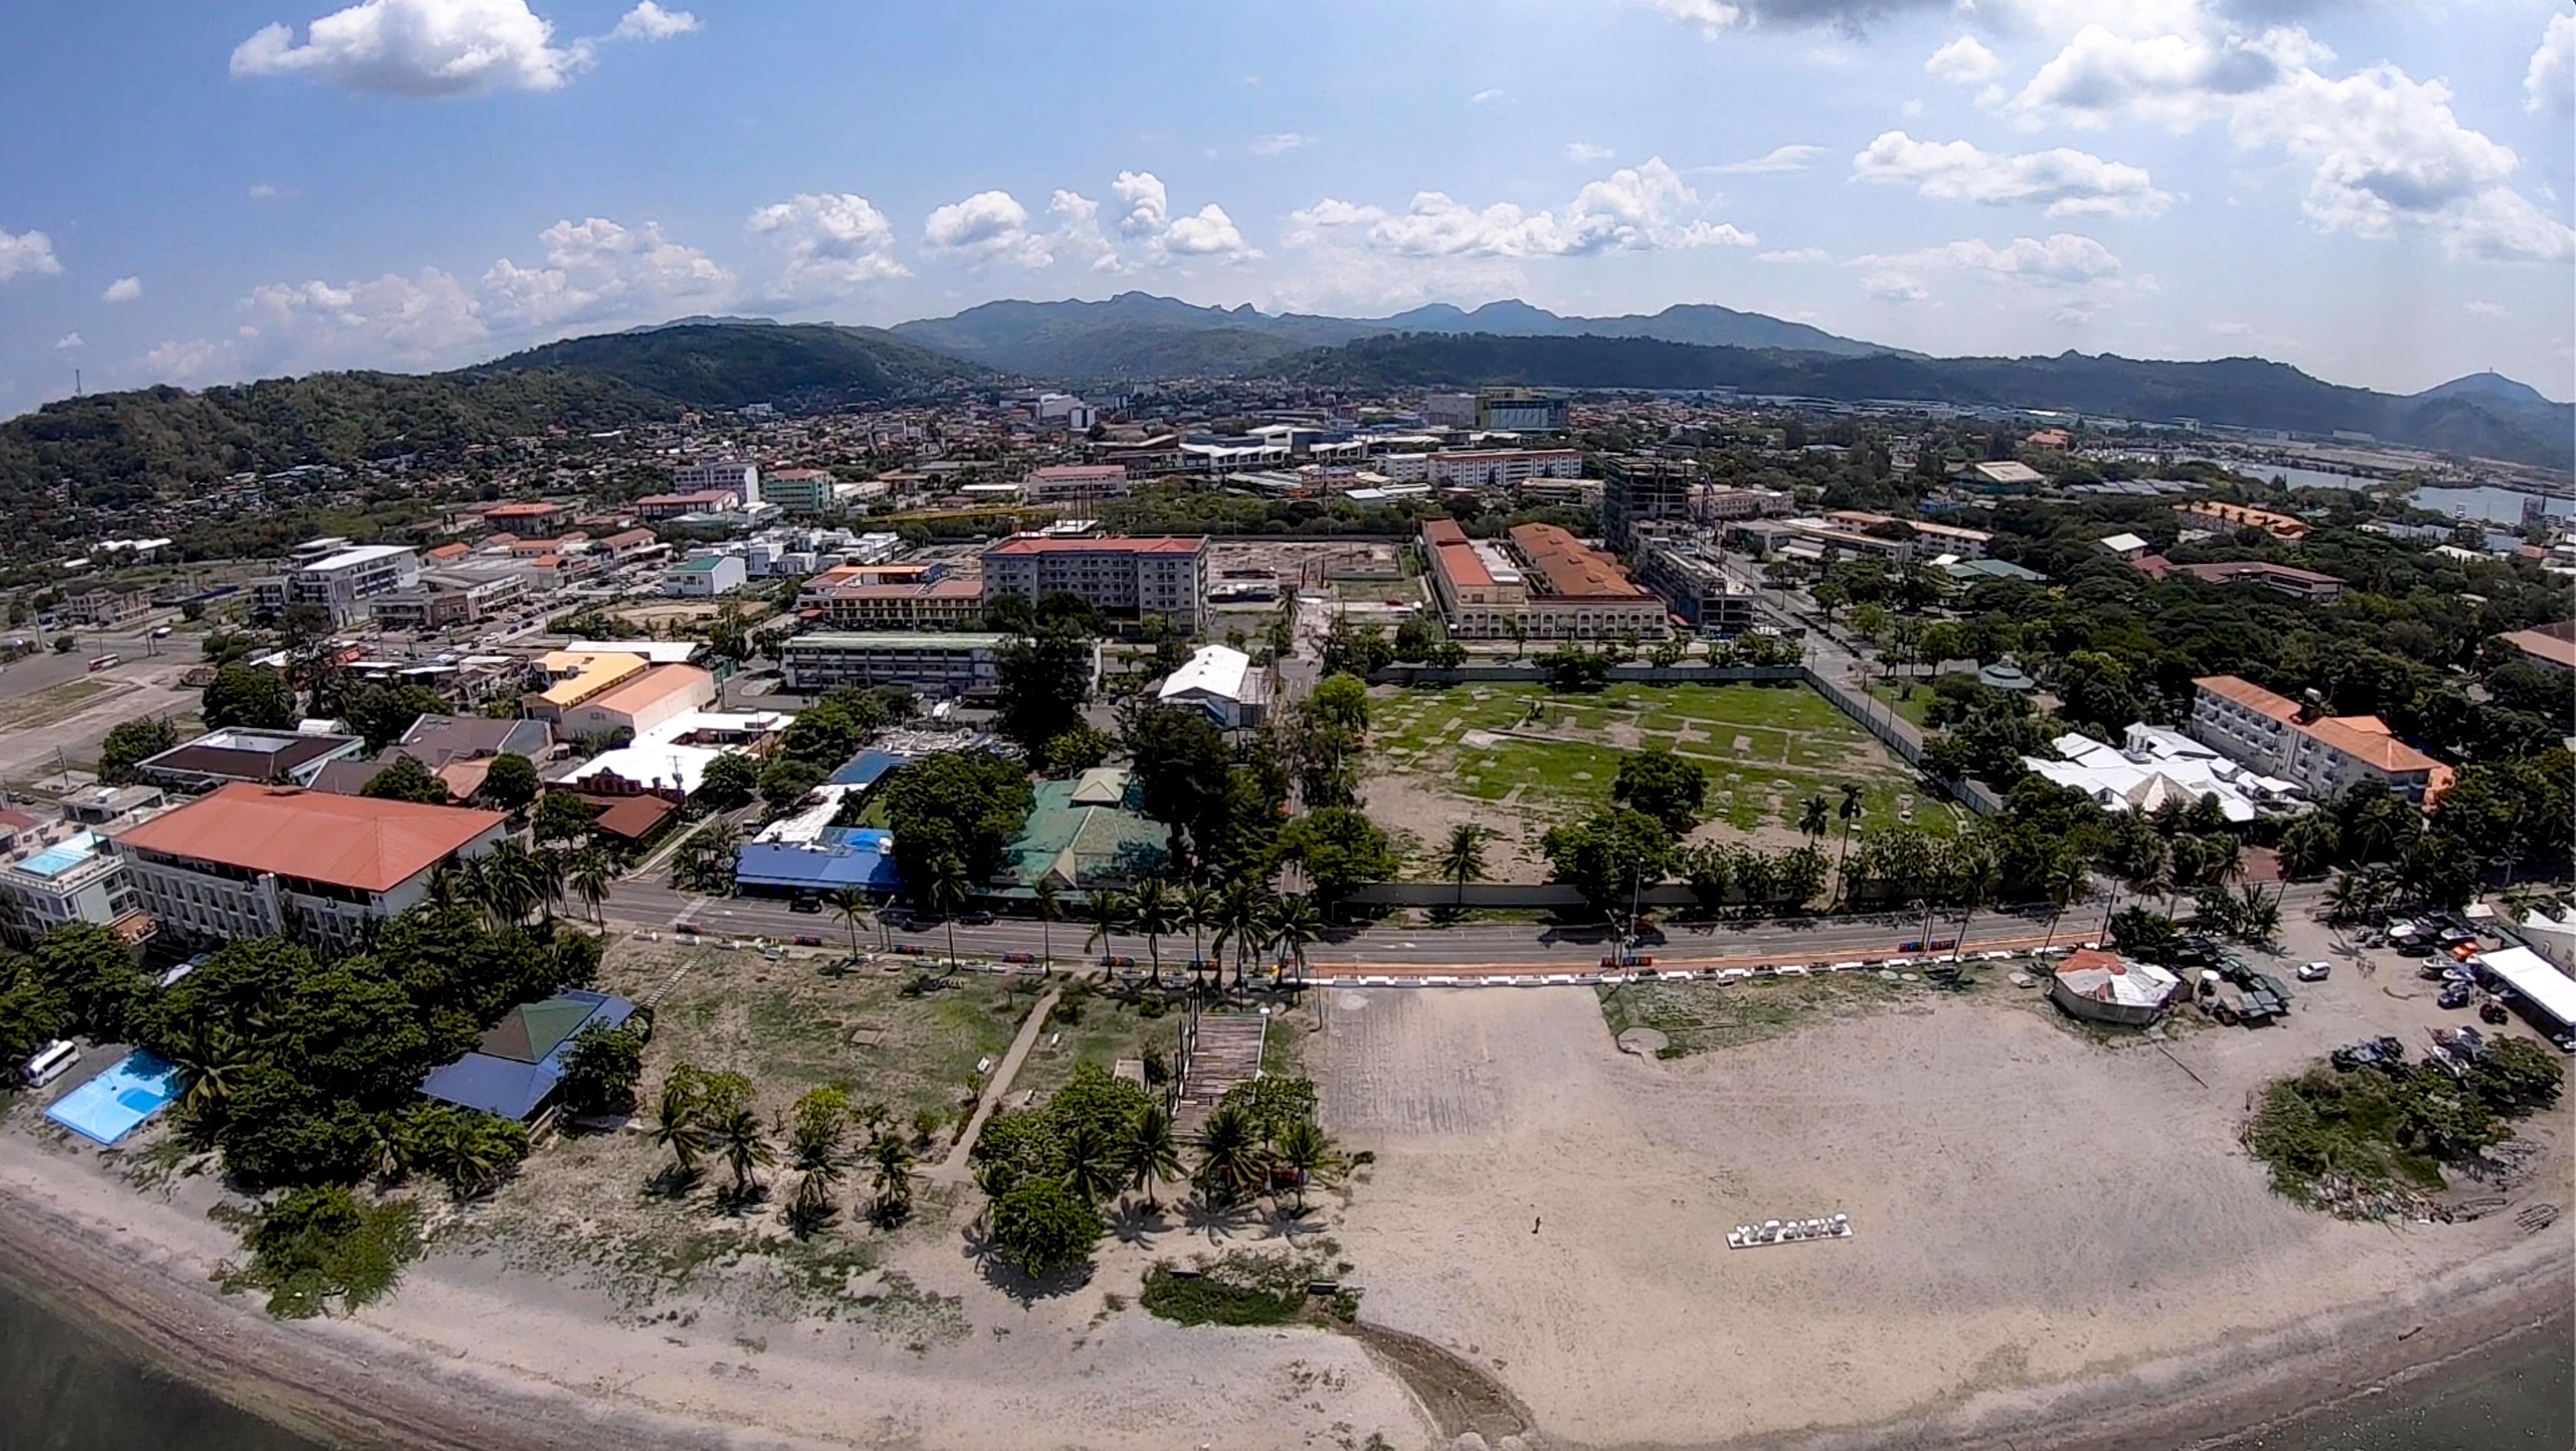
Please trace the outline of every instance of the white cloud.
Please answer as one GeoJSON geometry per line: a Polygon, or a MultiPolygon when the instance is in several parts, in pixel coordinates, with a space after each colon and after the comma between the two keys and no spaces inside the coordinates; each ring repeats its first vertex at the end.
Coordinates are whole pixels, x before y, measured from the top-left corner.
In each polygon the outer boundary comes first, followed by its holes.
{"type": "Polygon", "coordinates": [[[1931,295],[1928,288],[1917,278],[1905,274],[1881,271],[1864,275],[1861,285],[1864,294],[1879,300],[1896,303],[1911,303],[1927,300],[1931,295]]]}
{"type": "Polygon", "coordinates": [[[2528,63],[2524,84],[2527,109],[2536,113],[2546,110],[2564,116],[2576,111],[2576,16],[2561,14],[2551,17],[2541,41],[2528,63]]]}
{"type": "Polygon", "coordinates": [[[1616,154],[1611,148],[1580,142],[1570,142],[1564,149],[1566,157],[1577,164],[1590,165],[1610,160],[1616,154]]]}
{"type": "Polygon", "coordinates": [[[1211,258],[1227,262],[1243,262],[1258,259],[1262,254],[1248,244],[1244,236],[1221,206],[1212,203],[1202,207],[1197,213],[1174,220],[1156,244],[1158,251],[1167,256],[1211,258]]]}
{"type": "Polygon", "coordinates": [[[1735,227],[1684,218],[1705,206],[1703,202],[1660,157],[1586,185],[1564,210],[1525,211],[1512,203],[1497,203],[1478,210],[1433,190],[1419,193],[1402,214],[1328,198],[1290,218],[1301,228],[1297,240],[1310,241],[1327,232],[1356,231],[1371,249],[1405,256],[1534,258],[1723,245],[1752,247],[1755,237],[1735,227]]]}
{"type": "Polygon", "coordinates": [[[1168,190],[1154,173],[1121,171],[1112,186],[1112,196],[1126,208],[1119,223],[1122,234],[1133,237],[1157,234],[1169,223],[1168,190]]]}
{"type": "Polygon", "coordinates": [[[2044,205],[2049,217],[2095,214],[2126,218],[2161,216],[2174,198],[2154,187],[2146,170],[2065,148],[2021,155],[1990,154],[1965,141],[1942,143],[1915,140],[1902,130],[1883,133],[1854,158],[1852,180],[1872,183],[1913,185],[1923,198],[1997,205],[2044,205]]]}
{"type": "Polygon", "coordinates": [[[151,382],[185,383],[204,378],[217,363],[228,355],[224,344],[202,339],[164,341],[148,351],[140,364],[144,377],[151,382]]]}
{"type": "Polygon", "coordinates": [[[578,222],[560,220],[539,235],[547,250],[544,266],[526,267],[505,258],[496,261],[481,280],[485,316],[513,330],[537,330],[571,323],[656,321],[678,311],[718,304],[734,295],[736,277],[704,252],[666,239],[654,223],[631,229],[609,219],[594,217],[578,222]]]}
{"type": "Polygon", "coordinates": [[[63,270],[54,253],[51,241],[46,233],[34,230],[14,235],[0,229],[0,283],[25,274],[58,274],[63,270]]]}
{"type": "Polygon", "coordinates": [[[2086,321],[2103,298],[2123,290],[2153,291],[2151,278],[2124,285],[2121,260],[2095,239],[2060,232],[2043,239],[2020,237],[1999,248],[1975,238],[1900,254],[1859,256],[1844,265],[1862,270],[1861,289],[1868,296],[1889,302],[1919,302],[1932,298],[1931,274],[1975,276],[2010,287],[2048,303],[2059,321],[2086,321]]]}
{"type": "Polygon", "coordinates": [[[1296,151],[1310,145],[1313,138],[1297,132],[1283,132],[1258,137],[1249,144],[1249,150],[1256,155],[1266,157],[1276,157],[1296,151]]]}
{"type": "Polygon", "coordinates": [[[1468,100],[1469,106],[1483,106],[1502,100],[1506,94],[1501,88],[1490,88],[1477,91],[1468,100]]]}
{"type": "Polygon", "coordinates": [[[1089,260],[1090,270],[1103,273],[1120,273],[1128,270],[1115,245],[1104,234],[1098,222],[1099,203],[1078,193],[1064,189],[1056,189],[1050,202],[1049,213],[1063,220],[1052,240],[1053,249],[1089,260]]]}
{"type": "Polygon", "coordinates": [[[2505,317],[2507,310],[2500,305],[2490,302],[2473,300],[2462,303],[2463,311],[2473,316],[2492,319],[2505,317]]]}
{"type": "Polygon", "coordinates": [[[312,21],[301,45],[290,26],[274,22],[241,43],[232,54],[230,69],[236,79],[307,73],[349,89],[423,97],[441,97],[509,90],[542,92],[558,89],[591,60],[588,45],[554,46],[552,24],[531,11],[524,0],[366,0],[312,21]]]}
{"type": "Polygon", "coordinates": [[[55,350],[60,351],[77,350],[85,345],[81,334],[75,331],[66,335],[58,340],[53,346],[55,350]]]}
{"type": "Polygon", "coordinates": [[[288,199],[297,195],[292,188],[277,184],[262,182],[254,184],[248,188],[248,196],[255,200],[267,200],[288,199]]]}
{"type": "Polygon", "coordinates": [[[1756,260],[1765,263],[1783,265],[1809,264],[1830,260],[1831,254],[1824,248],[1809,247],[1805,248],[1768,251],[1757,254],[1756,260]]]}
{"type": "Polygon", "coordinates": [[[1705,169],[1722,174],[1764,174],[1803,171],[1815,157],[1823,154],[1825,147],[1805,144],[1790,144],[1780,146],[1760,157],[1713,166],[1705,169]]]}
{"type": "Polygon", "coordinates": [[[1926,60],[1923,69],[1938,79],[1957,85],[1976,85],[1991,81],[2004,72],[2004,64],[1992,51],[1971,36],[1961,36],[1939,48],[1926,60]]]}
{"type": "MultiPolygon", "coordinates": [[[[931,251],[978,263],[1008,257],[1027,270],[1036,271],[1052,266],[1055,260],[1050,237],[1030,231],[1028,210],[1006,191],[989,190],[933,210],[925,222],[924,240],[931,251]]],[[[1096,206],[1070,193],[1058,192],[1059,206],[1068,198],[1089,210],[1084,219],[1096,215],[1096,206]]]]}
{"type": "Polygon", "coordinates": [[[121,304],[139,299],[144,291],[139,276],[126,276],[115,280],[102,292],[101,301],[110,304],[121,304]]]}
{"type": "Polygon", "coordinates": [[[787,244],[788,260],[778,290],[788,298],[829,298],[846,296],[881,281],[911,275],[892,254],[894,235],[891,224],[866,198],[853,194],[799,194],[791,200],[756,209],[747,220],[748,231],[787,244]]]}
{"type": "Polygon", "coordinates": [[[653,0],[639,0],[638,4],[623,16],[606,38],[614,40],[661,41],[696,32],[703,28],[702,23],[693,13],[683,10],[667,10],[653,0]]]}
{"type": "Polygon", "coordinates": [[[2010,107],[2027,122],[2101,126],[2123,117],[2141,117],[2179,130],[2223,120],[2239,146],[2273,150],[2313,168],[2302,209],[2317,229],[2376,238],[2417,227],[2433,233],[2456,260],[2562,262],[2576,255],[2576,231],[2536,207],[2511,184],[2521,160],[2512,149],[2459,122],[2442,81],[2418,81],[2385,62],[2337,79],[2320,72],[2333,53],[2298,27],[2276,26],[2252,33],[2188,0],[2169,0],[2157,33],[2123,34],[2090,23],[2037,72],[2010,107]]]}
{"type": "Polygon", "coordinates": [[[179,349],[191,367],[169,369],[174,377],[221,367],[236,372],[281,366],[297,370],[348,366],[428,368],[455,361],[461,350],[484,344],[491,336],[476,298],[451,275],[429,267],[412,277],[389,273],[372,280],[335,285],[319,281],[257,287],[242,305],[246,320],[233,339],[219,344],[164,344],[179,349]]]}

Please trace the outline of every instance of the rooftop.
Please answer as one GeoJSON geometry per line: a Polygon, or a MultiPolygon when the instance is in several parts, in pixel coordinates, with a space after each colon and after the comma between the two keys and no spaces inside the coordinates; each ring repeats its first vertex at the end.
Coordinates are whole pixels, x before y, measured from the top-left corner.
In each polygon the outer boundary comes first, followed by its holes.
{"type": "Polygon", "coordinates": [[[352,749],[357,739],[351,736],[229,729],[215,731],[146,759],[137,766],[142,772],[184,776],[206,776],[245,781],[284,781],[301,768],[352,749]]]}
{"type": "Polygon", "coordinates": [[[1023,536],[1011,539],[986,551],[986,555],[1018,556],[1051,553],[1154,554],[1197,554],[1208,548],[1208,539],[1199,536],[1171,537],[1037,538],[1023,536]]]}
{"type": "Polygon", "coordinates": [[[853,650],[868,649],[908,649],[939,650],[998,649],[1012,637],[1006,634],[990,632],[888,632],[814,632],[793,637],[785,647],[788,652],[819,649],[853,650]]]}
{"type": "Polygon", "coordinates": [[[608,654],[577,650],[553,651],[541,657],[540,665],[556,682],[538,697],[547,704],[562,707],[574,706],[620,682],[642,673],[649,668],[646,657],[619,649],[608,654]]]}
{"type": "Polygon", "coordinates": [[[378,562],[415,552],[411,547],[399,545],[366,545],[343,550],[318,559],[298,564],[297,569],[304,571],[334,571],[378,562]]]}
{"type": "Polygon", "coordinates": [[[129,830],[115,840],[118,846],[372,892],[388,891],[431,867],[509,819],[501,813],[235,783],[129,830]]]}
{"type": "Polygon", "coordinates": [[[1199,648],[1184,665],[1170,675],[1158,692],[1158,699],[1169,700],[1184,694],[1199,692],[1239,702],[1252,698],[1246,693],[1252,658],[1244,652],[1224,645],[1209,645],[1199,648]]]}
{"type": "Polygon", "coordinates": [[[675,695],[686,694],[712,699],[714,692],[713,676],[704,670],[688,664],[655,665],[582,703],[583,708],[631,713],[655,705],[675,695]]]}
{"type": "Polygon", "coordinates": [[[1566,530],[1553,525],[1525,524],[1511,529],[1511,542],[1541,579],[1546,594],[1557,597],[1615,600],[1648,598],[1650,593],[1634,583],[1611,557],[1585,546],[1566,530]]]}

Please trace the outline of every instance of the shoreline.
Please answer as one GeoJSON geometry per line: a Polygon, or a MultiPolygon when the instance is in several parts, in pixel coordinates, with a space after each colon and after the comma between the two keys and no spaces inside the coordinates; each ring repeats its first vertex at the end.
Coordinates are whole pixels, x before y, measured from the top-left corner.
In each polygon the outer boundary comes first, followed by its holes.
{"type": "MultiPolygon", "coordinates": [[[[393,1329],[361,1320],[270,1321],[251,1298],[219,1295],[206,1276],[229,1236],[86,1165],[46,1153],[20,1136],[0,1136],[0,1272],[51,1313],[89,1325],[114,1346],[290,1432],[320,1441],[421,1451],[539,1451],[614,1443],[634,1451],[819,1444],[773,1432],[696,1420],[614,1400],[456,1353],[445,1361],[393,1329]],[[52,1180],[82,1175],[130,1204],[135,1222],[122,1228],[84,1216],[52,1180]]],[[[2047,1385],[1986,1392],[1917,1417],[1705,1443],[1705,1451],[1854,1451],[1898,1445],[1944,1451],[1997,1451],[2039,1443],[2066,1451],[2211,1451],[2420,1378],[2493,1345],[2567,1321],[2576,1248],[2544,1232],[2473,1259],[2404,1298],[2343,1307],[2180,1357],[2120,1366],[2047,1385]]],[[[1533,1444],[1567,1446],[1540,1425],[1533,1444]]],[[[602,1338],[632,1333],[599,1323],[602,1338]]],[[[854,1386],[848,1410],[867,1408],[854,1386]]],[[[897,1435],[908,1446],[943,1443],[897,1435]]]]}

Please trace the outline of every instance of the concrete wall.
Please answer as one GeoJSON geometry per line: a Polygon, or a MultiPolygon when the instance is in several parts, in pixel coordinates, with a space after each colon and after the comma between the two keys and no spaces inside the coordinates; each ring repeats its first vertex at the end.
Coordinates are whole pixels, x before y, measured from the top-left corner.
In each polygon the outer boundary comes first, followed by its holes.
{"type": "MultiPolygon", "coordinates": [[[[1550,670],[1530,660],[1492,664],[1474,661],[1452,669],[1401,663],[1370,675],[1368,683],[1408,686],[1444,686],[1473,683],[1537,683],[1549,679],[1550,670]]],[[[1794,682],[1803,677],[1799,666],[1680,666],[1665,670],[1639,661],[1610,667],[1608,683],[1654,685],[1794,682]]]]}

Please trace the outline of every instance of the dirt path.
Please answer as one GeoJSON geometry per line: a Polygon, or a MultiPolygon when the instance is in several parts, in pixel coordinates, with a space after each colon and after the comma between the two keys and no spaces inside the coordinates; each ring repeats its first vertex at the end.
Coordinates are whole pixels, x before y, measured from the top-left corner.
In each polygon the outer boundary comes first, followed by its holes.
{"type": "Polygon", "coordinates": [[[958,1183],[968,1180],[967,1159],[986,1122],[1009,1092],[1015,1076],[1035,1046],[1060,995],[1062,989],[1052,986],[1034,1005],[1007,1053],[988,1079],[974,1115],[941,1163],[925,1177],[930,1183],[958,1183]]]}

